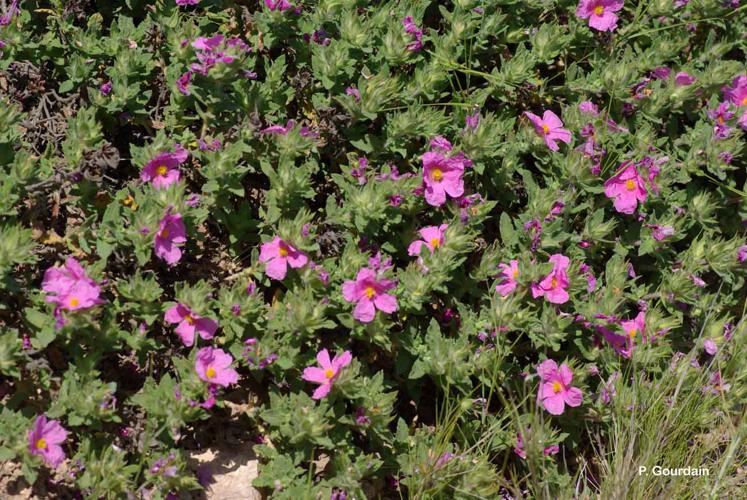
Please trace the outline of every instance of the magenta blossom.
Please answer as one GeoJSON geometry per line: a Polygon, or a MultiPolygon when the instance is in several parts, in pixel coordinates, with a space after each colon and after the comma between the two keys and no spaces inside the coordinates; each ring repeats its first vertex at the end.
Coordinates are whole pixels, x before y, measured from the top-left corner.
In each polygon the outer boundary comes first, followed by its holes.
{"type": "Polygon", "coordinates": [[[304,266],[308,263],[308,258],[305,254],[276,236],[272,241],[265,243],[261,245],[259,261],[267,263],[265,271],[270,278],[277,280],[283,280],[287,273],[287,269],[288,265],[293,268],[300,268],[304,266]]]}
{"type": "Polygon", "coordinates": [[[408,254],[411,256],[419,256],[424,245],[428,248],[431,254],[443,245],[445,232],[448,227],[448,224],[442,224],[439,226],[428,226],[423,228],[418,231],[423,239],[414,241],[408,246],[408,254]]]}
{"type": "Polygon", "coordinates": [[[271,11],[276,11],[283,12],[294,7],[292,4],[286,0],[264,0],[265,6],[271,11]]]}
{"type": "Polygon", "coordinates": [[[465,161],[458,157],[447,157],[440,152],[429,151],[424,154],[422,158],[423,168],[423,181],[425,188],[425,198],[427,203],[432,206],[442,206],[446,201],[447,196],[454,198],[458,198],[464,194],[464,183],[462,177],[464,173],[465,161]]]}
{"type": "Polygon", "coordinates": [[[576,16],[580,19],[589,19],[589,26],[599,31],[614,31],[617,27],[618,16],[615,13],[623,8],[624,0],[580,0],[576,10],[576,16]]]}
{"type": "Polygon", "coordinates": [[[645,312],[641,310],[633,320],[626,320],[619,322],[624,331],[628,339],[628,344],[630,345],[635,342],[639,335],[644,342],[646,341],[645,332],[645,312]]]}
{"type": "Polygon", "coordinates": [[[287,135],[295,126],[295,120],[288,120],[285,126],[279,125],[272,125],[262,129],[260,133],[264,134],[287,135]]]}
{"type": "Polygon", "coordinates": [[[99,284],[89,277],[75,258],[69,257],[62,268],[52,267],[46,270],[42,284],[42,289],[48,294],[45,300],[56,304],[55,313],[58,327],[64,326],[65,321],[61,312],[63,310],[74,311],[91,308],[104,302],[99,298],[100,292],[99,284]]]}
{"type": "Polygon", "coordinates": [[[180,6],[195,5],[196,5],[201,1],[199,0],[176,0],[176,4],[180,6]]]}
{"type": "Polygon", "coordinates": [[[747,245],[743,245],[738,248],[737,253],[737,258],[738,262],[742,263],[746,261],[747,261],[747,245]]]}
{"type": "Polygon", "coordinates": [[[320,367],[310,366],[305,368],[302,377],[304,380],[320,385],[313,393],[312,398],[316,400],[322,399],[328,395],[334,382],[342,369],[350,364],[352,360],[352,355],[348,350],[330,360],[328,349],[323,349],[315,356],[320,367]]]}
{"type": "Polygon", "coordinates": [[[501,271],[500,276],[502,279],[500,283],[496,285],[496,289],[501,296],[504,297],[511,293],[516,289],[518,284],[516,280],[520,273],[517,260],[511,260],[508,265],[503,263],[498,264],[501,271]]]}
{"type": "Polygon", "coordinates": [[[539,136],[543,138],[547,146],[553,151],[558,151],[559,147],[556,141],[558,140],[567,144],[571,142],[572,135],[570,131],[562,128],[563,124],[561,120],[555,113],[550,110],[546,110],[543,114],[542,118],[530,112],[524,113],[533,124],[539,136]]]}
{"type": "Polygon", "coordinates": [[[423,31],[415,25],[414,21],[412,16],[408,16],[403,19],[402,23],[404,27],[407,34],[411,35],[412,40],[407,46],[407,50],[412,52],[416,52],[420,51],[423,47],[422,39],[423,31]]]}
{"type": "Polygon", "coordinates": [[[570,262],[569,258],[561,254],[554,254],[549,258],[549,262],[553,263],[553,270],[538,284],[532,284],[532,294],[533,298],[544,296],[550,302],[556,304],[563,304],[569,300],[569,295],[567,291],[569,284],[567,273],[567,269],[570,262]]]}
{"type": "Polygon", "coordinates": [[[186,161],[189,153],[181,145],[177,144],[174,152],[165,153],[161,153],[147,163],[141,172],[140,178],[145,182],[149,182],[157,189],[165,188],[179,181],[180,177],[180,172],[178,166],[186,161]]]}
{"type": "Polygon", "coordinates": [[[212,338],[219,325],[213,320],[209,318],[204,318],[198,315],[185,305],[181,304],[177,304],[166,311],[164,318],[168,323],[177,324],[175,331],[179,336],[185,346],[190,347],[194,344],[195,337],[195,333],[199,333],[200,337],[207,340],[212,338]]]}
{"type": "Polygon", "coordinates": [[[393,280],[379,279],[375,271],[365,267],[360,269],[354,281],[348,280],[343,283],[342,291],[345,301],[357,303],[353,313],[354,318],[364,323],[370,323],[374,318],[376,309],[388,314],[395,312],[398,308],[396,297],[385,292],[397,286],[393,280]]]}
{"type": "Polygon", "coordinates": [[[52,468],[57,468],[66,456],[60,444],[66,440],[67,432],[60,424],[59,420],[48,420],[45,415],[38,415],[28,433],[28,438],[29,450],[32,454],[41,456],[44,461],[52,468]]]}
{"type": "Polygon", "coordinates": [[[571,407],[577,407],[581,405],[583,400],[583,396],[582,392],[579,388],[571,387],[573,374],[567,364],[563,363],[559,370],[555,361],[551,360],[547,360],[538,365],[537,372],[541,380],[538,395],[538,400],[548,412],[554,415],[559,415],[564,412],[566,404],[571,407]]]}
{"type": "Polygon", "coordinates": [[[594,103],[590,101],[582,101],[578,106],[579,110],[583,113],[592,115],[593,116],[599,116],[599,111],[598,106],[594,103]]]}
{"type": "Polygon", "coordinates": [[[176,244],[186,242],[186,230],[181,214],[175,214],[167,213],[160,222],[158,231],[155,237],[154,246],[156,256],[167,262],[167,264],[172,265],[176,264],[181,259],[182,251],[176,244]]]}
{"type": "Polygon", "coordinates": [[[673,227],[668,225],[646,224],[645,226],[651,228],[652,237],[657,241],[662,241],[669,237],[674,235],[675,231],[673,227]]]}
{"type": "Polygon", "coordinates": [[[747,106],[747,75],[739,75],[732,81],[732,85],[729,87],[724,87],[723,90],[724,96],[728,101],[737,106],[747,106]]]}
{"type": "Polygon", "coordinates": [[[682,71],[676,74],[674,80],[676,86],[688,86],[695,82],[697,79],[686,72],[682,71]]]}
{"type": "Polygon", "coordinates": [[[713,340],[709,339],[706,339],[703,344],[705,352],[710,355],[712,356],[716,354],[718,350],[718,348],[716,344],[713,340]]]}
{"type": "Polygon", "coordinates": [[[204,347],[198,351],[195,363],[195,369],[200,379],[207,382],[225,387],[238,382],[238,373],[230,367],[233,360],[232,356],[220,349],[209,347],[204,347]]]}
{"type": "Polygon", "coordinates": [[[636,210],[638,202],[644,203],[647,196],[647,192],[644,179],[637,170],[636,166],[629,162],[624,162],[622,166],[624,167],[620,172],[606,181],[604,185],[605,191],[605,195],[609,198],[613,199],[615,208],[619,213],[632,214],[636,210]]]}

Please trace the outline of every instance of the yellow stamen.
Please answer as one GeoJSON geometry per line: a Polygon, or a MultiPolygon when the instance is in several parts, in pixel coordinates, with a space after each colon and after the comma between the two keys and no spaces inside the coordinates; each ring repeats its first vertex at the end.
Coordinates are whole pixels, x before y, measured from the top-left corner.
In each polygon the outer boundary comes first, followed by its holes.
{"type": "Polygon", "coordinates": [[[36,441],[35,446],[36,449],[45,449],[47,448],[47,444],[45,438],[41,438],[36,441]]]}
{"type": "Polygon", "coordinates": [[[604,11],[604,7],[600,5],[594,8],[593,11],[595,15],[600,16],[602,15],[604,11]]]}
{"type": "Polygon", "coordinates": [[[193,325],[194,323],[194,319],[191,315],[187,315],[184,319],[189,325],[193,325]]]}
{"type": "Polygon", "coordinates": [[[513,270],[512,275],[514,279],[518,277],[519,275],[519,271],[520,270],[517,269],[513,270]]]}
{"type": "Polygon", "coordinates": [[[742,105],[747,106],[747,96],[746,96],[742,99],[741,104],[742,105]]]}
{"type": "Polygon", "coordinates": [[[562,388],[562,387],[561,383],[556,381],[557,382],[553,382],[552,387],[552,389],[554,393],[558,393],[561,392],[562,388]]]}
{"type": "Polygon", "coordinates": [[[80,303],[79,299],[75,297],[71,297],[69,301],[70,307],[77,307],[80,303]]]}
{"type": "Polygon", "coordinates": [[[443,177],[443,172],[439,169],[434,169],[431,174],[431,178],[435,181],[441,181],[443,177]]]}
{"type": "Polygon", "coordinates": [[[717,118],[717,122],[720,124],[724,124],[725,121],[724,120],[723,116],[719,115],[717,118]]]}
{"type": "Polygon", "coordinates": [[[334,373],[332,369],[326,369],[324,372],[325,377],[329,379],[331,379],[334,375],[334,373]]]}
{"type": "Polygon", "coordinates": [[[216,375],[216,370],[212,367],[208,367],[205,373],[208,378],[214,378],[216,375]]]}
{"type": "Polygon", "coordinates": [[[432,247],[435,249],[439,248],[441,243],[439,238],[432,238],[430,241],[432,247]]]}
{"type": "Polygon", "coordinates": [[[551,288],[556,288],[558,286],[558,282],[556,277],[553,277],[551,280],[551,288]]]}
{"type": "Polygon", "coordinates": [[[168,238],[170,233],[169,233],[168,229],[164,228],[160,233],[161,237],[166,238],[168,238]]]}
{"type": "Polygon", "coordinates": [[[287,257],[289,253],[288,248],[283,245],[280,245],[278,251],[279,255],[282,257],[287,257]]]}
{"type": "Polygon", "coordinates": [[[369,286],[365,289],[365,293],[367,297],[367,298],[372,299],[376,294],[376,293],[374,288],[369,286]]]}
{"type": "Polygon", "coordinates": [[[634,338],[635,337],[637,333],[637,329],[636,328],[632,328],[628,333],[628,334],[630,338],[634,338]]]}
{"type": "Polygon", "coordinates": [[[156,168],[157,175],[164,176],[167,174],[168,170],[168,169],[165,165],[161,165],[156,168]]]}
{"type": "Polygon", "coordinates": [[[626,188],[628,191],[632,191],[636,188],[636,184],[634,180],[632,179],[628,179],[625,184],[626,188]]]}
{"type": "Polygon", "coordinates": [[[544,134],[548,134],[549,132],[549,128],[546,124],[542,124],[542,129],[544,134]]]}

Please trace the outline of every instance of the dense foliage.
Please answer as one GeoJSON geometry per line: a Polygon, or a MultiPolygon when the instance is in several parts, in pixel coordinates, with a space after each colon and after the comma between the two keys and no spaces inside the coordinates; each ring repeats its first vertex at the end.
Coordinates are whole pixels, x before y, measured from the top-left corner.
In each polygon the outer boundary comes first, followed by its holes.
{"type": "MultiPolygon", "coordinates": [[[[734,358],[744,342],[747,198],[744,154],[747,123],[747,24],[738,0],[431,1],[292,0],[4,1],[0,29],[0,459],[16,463],[29,483],[95,498],[163,498],[183,495],[204,483],[187,464],[187,451],[219,444],[217,434],[255,451],[261,463],[254,485],[272,498],[490,498],[527,495],[553,498],[599,493],[611,466],[600,465],[592,436],[613,436],[620,416],[688,408],[682,439],[735,422],[744,410],[746,368],[734,358]],[[669,379],[679,382],[662,403],[669,379]]],[[[717,487],[736,488],[745,449],[704,439],[699,462],[666,465],[709,467],[728,449],[717,487]]]]}

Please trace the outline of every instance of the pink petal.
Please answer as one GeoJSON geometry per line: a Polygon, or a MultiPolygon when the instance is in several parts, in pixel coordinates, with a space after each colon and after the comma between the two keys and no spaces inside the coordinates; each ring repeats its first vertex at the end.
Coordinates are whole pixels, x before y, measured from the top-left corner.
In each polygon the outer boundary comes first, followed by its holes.
{"type": "Polygon", "coordinates": [[[307,381],[320,384],[327,384],[328,380],[325,374],[325,370],[321,368],[315,367],[308,367],[303,370],[302,379],[307,381]]]}
{"type": "Polygon", "coordinates": [[[559,393],[552,396],[546,398],[541,401],[545,409],[550,413],[554,415],[560,415],[564,412],[565,404],[564,399],[562,393],[559,393]]]}
{"type": "Polygon", "coordinates": [[[331,383],[326,383],[319,386],[314,392],[311,399],[318,400],[323,398],[328,395],[332,387],[331,383]]]}
{"type": "Polygon", "coordinates": [[[375,309],[374,304],[371,300],[364,298],[359,301],[354,310],[353,314],[354,318],[364,323],[369,323],[374,319],[375,315],[375,309]]]}
{"type": "Polygon", "coordinates": [[[333,368],[329,353],[327,349],[323,349],[319,351],[316,357],[318,363],[324,370],[333,368]]]}
{"type": "Polygon", "coordinates": [[[287,271],[287,262],[286,258],[278,256],[268,262],[265,269],[265,273],[271,278],[278,280],[282,280],[286,277],[287,271]]]}
{"type": "Polygon", "coordinates": [[[396,311],[398,307],[397,302],[395,297],[389,294],[383,294],[375,297],[374,300],[374,304],[377,308],[383,312],[391,314],[396,311]]]}
{"type": "Polygon", "coordinates": [[[583,401],[583,393],[579,388],[573,387],[565,392],[564,399],[565,403],[572,407],[577,407],[581,405],[583,401]]]}

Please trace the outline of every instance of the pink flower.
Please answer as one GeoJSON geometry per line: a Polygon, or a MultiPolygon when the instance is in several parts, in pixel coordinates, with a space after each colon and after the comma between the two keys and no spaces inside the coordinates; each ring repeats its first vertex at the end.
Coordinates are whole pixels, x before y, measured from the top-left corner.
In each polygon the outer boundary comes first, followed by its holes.
{"type": "Polygon", "coordinates": [[[374,318],[376,309],[388,314],[395,312],[398,308],[396,297],[385,292],[397,286],[393,280],[379,279],[375,271],[365,267],[360,269],[354,281],[348,280],[343,283],[342,291],[345,301],[357,303],[353,313],[354,318],[364,323],[370,323],[374,318]]]}
{"type": "Polygon", "coordinates": [[[289,264],[292,268],[300,268],[304,266],[308,263],[308,258],[305,254],[276,236],[272,241],[262,244],[260,252],[259,261],[267,263],[265,270],[266,274],[271,278],[277,280],[283,280],[287,273],[287,268],[289,264]]]}
{"type": "Polygon", "coordinates": [[[48,420],[45,415],[38,415],[28,433],[29,451],[35,455],[40,455],[42,458],[50,467],[57,468],[64,459],[65,454],[60,444],[66,440],[67,432],[60,424],[59,420],[48,420]]]}
{"type": "Polygon", "coordinates": [[[140,178],[145,182],[150,182],[157,189],[165,188],[179,181],[180,177],[180,172],[178,166],[186,161],[188,156],[188,151],[177,143],[174,153],[161,153],[147,163],[141,172],[140,178]]]}
{"type": "Polygon", "coordinates": [[[623,8],[624,3],[623,0],[580,0],[576,10],[576,16],[580,19],[589,19],[589,26],[600,31],[614,31],[617,27],[617,23],[618,17],[615,13],[623,8]]]}
{"type": "Polygon", "coordinates": [[[538,365],[537,372],[541,380],[538,395],[538,400],[548,412],[554,415],[559,415],[564,412],[566,404],[571,407],[577,407],[581,405],[583,400],[583,395],[581,390],[575,387],[571,387],[573,374],[567,364],[563,363],[559,370],[555,361],[551,360],[547,360],[538,365]]]}
{"type": "Polygon", "coordinates": [[[578,108],[582,113],[589,114],[593,116],[598,116],[599,110],[597,105],[590,101],[584,101],[579,104],[578,108]]]}
{"type": "Polygon", "coordinates": [[[204,339],[211,339],[219,325],[213,320],[209,318],[204,318],[196,314],[189,308],[182,304],[177,304],[166,311],[164,318],[168,323],[178,324],[175,331],[179,336],[185,346],[190,347],[194,344],[195,336],[196,331],[204,339]]]}
{"type": "Polygon", "coordinates": [[[322,399],[328,395],[334,382],[342,369],[350,364],[352,360],[352,354],[348,351],[336,356],[331,360],[327,349],[322,349],[316,356],[319,367],[310,366],[304,369],[302,377],[304,380],[320,385],[313,393],[312,398],[316,400],[322,399]]]}
{"type": "Polygon", "coordinates": [[[200,379],[207,382],[225,387],[238,382],[238,373],[230,367],[233,360],[232,356],[220,349],[209,347],[204,347],[198,351],[195,363],[195,369],[200,379]]]}
{"type": "Polygon", "coordinates": [[[688,86],[695,82],[697,79],[686,72],[681,71],[676,74],[674,80],[676,86],[688,86]]]}
{"type": "Polygon", "coordinates": [[[100,292],[99,284],[89,277],[86,272],[76,259],[69,257],[62,268],[52,267],[46,270],[42,284],[42,289],[48,294],[45,300],[56,304],[55,315],[58,320],[58,326],[62,326],[65,322],[61,315],[62,310],[76,311],[89,308],[104,302],[99,298],[100,292]]]}
{"type": "Polygon", "coordinates": [[[543,114],[542,118],[530,112],[524,113],[534,125],[535,129],[540,137],[544,138],[546,145],[553,151],[558,151],[559,147],[556,142],[556,139],[567,144],[571,142],[571,132],[562,128],[563,124],[561,120],[555,113],[550,110],[546,110],[543,114]]]}
{"type": "Polygon", "coordinates": [[[641,310],[633,320],[625,320],[620,323],[621,326],[625,332],[628,340],[628,346],[631,346],[636,340],[639,334],[640,334],[642,340],[646,341],[645,332],[645,312],[641,310]]]}
{"type": "Polygon", "coordinates": [[[504,297],[511,293],[516,289],[518,284],[516,279],[519,275],[518,260],[511,260],[508,265],[503,263],[498,264],[501,271],[500,276],[502,276],[502,281],[496,285],[496,289],[501,296],[504,297]]]}
{"type": "Polygon", "coordinates": [[[422,38],[423,34],[422,30],[415,25],[414,21],[412,16],[408,16],[403,19],[402,23],[405,29],[406,33],[411,35],[412,41],[406,47],[408,51],[416,52],[420,51],[423,47],[422,38]]]}
{"type": "Polygon", "coordinates": [[[432,206],[442,206],[446,201],[447,194],[453,198],[458,198],[464,194],[464,185],[462,177],[464,173],[464,160],[457,157],[446,157],[440,152],[429,151],[424,154],[422,158],[423,168],[423,180],[425,187],[425,198],[427,203],[432,206]]]}
{"type": "Polygon", "coordinates": [[[177,81],[177,88],[182,94],[187,96],[191,95],[190,87],[193,74],[192,70],[188,70],[179,77],[177,81]]]}
{"type": "Polygon", "coordinates": [[[516,440],[516,445],[513,451],[518,456],[523,459],[526,459],[526,452],[524,448],[524,445],[522,437],[520,433],[517,433],[516,440]]]}
{"type": "Polygon", "coordinates": [[[560,450],[559,445],[551,445],[543,449],[543,453],[545,456],[556,455],[559,451],[560,450]]]}
{"type": "Polygon", "coordinates": [[[182,251],[176,244],[186,242],[186,229],[180,214],[173,214],[167,213],[160,222],[158,232],[156,233],[154,245],[156,256],[167,262],[169,265],[173,265],[181,259],[182,251]]]}
{"type": "Polygon", "coordinates": [[[295,120],[288,120],[285,126],[279,125],[272,125],[261,130],[261,133],[264,134],[287,135],[295,126],[295,120]]]}
{"type": "Polygon", "coordinates": [[[553,270],[538,284],[532,284],[532,294],[533,298],[543,296],[550,302],[556,304],[563,304],[569,300],[569,295],[567,291],[569,284],[567,273],[567,269],[570,262],[569,258],[561,254],[554,254],[548,260],[554,264],[553,270]]]}
{"type": "Polygon", "coordinates": [[[193,5],[197,5],[200,1],[201,0],[176,0],[176,4],[180,6],[193,5]]]}
{"type": "Polygon", "coordinates": [[[662,241],[667,238],[674,235],[675,231],[673,227],[668,225],[660,226],[662,225],[651,224],[653,225],[647,225],[651,230],[653,238],[658,241],[662,241]]]}
{"type": "Polygon", "coordinates": [[[424,245],[428,248],[431,254],[437,249],[443,245],[445,232],[448,227],[448,224],[442,224],[439,226],[428,226],[418,230],[423,240],[416,240],[411,243],[408,248],[408,255],[413,256],[420,256],[423,245],[424,245]]]}
{"type": "Polygon", "coordinates": [[[747,261],[747,245],[743,245],[738,248],[737,253],[737,258],[738,262],[742,263],[746,261],[747,261]]]}
{"type": "Polygon", "coordinates": [[[286,0],[264,0],[265,6],[271,11],[278,11],[282,12],[286,10],[290,9],[294,6],[286,0]]]}
{"type": "Polygon", "coordinates": [[[710,339],[706,339],[703,344],[704,345],[704,349],[706,353],[712,356],[716,354],[718,350],[716,343],[712,340],[710,339]]]}
{"type": "Polygon", "coordinates": [[[723,88],[724,97],[730,102],[737,106],[747,106],[747,75],[738,75],[732,82],[732,86],[723,88]]]}
{"type": "Polygon", "coordinates": [[[629,162],[623,162],[623,170],[616,175],[607,180],[604,185],[605,191],[605,195],[609,198],[613,199],[615,208],[619,213],[632,214],[636,210],[638,202],[645,202],[647,195],[644,179],[637,170],[636,166],[629,162]]]}
{"type": "Polygon", "coordinates": [[[726,392],[730,390],[730,384],[725,384],[722,379],[720,371],[717,371],[712,374],[709,380],[709,384],[703,389],[710,392],[713,394],[718,394],[722,392],[726,392]]]}

